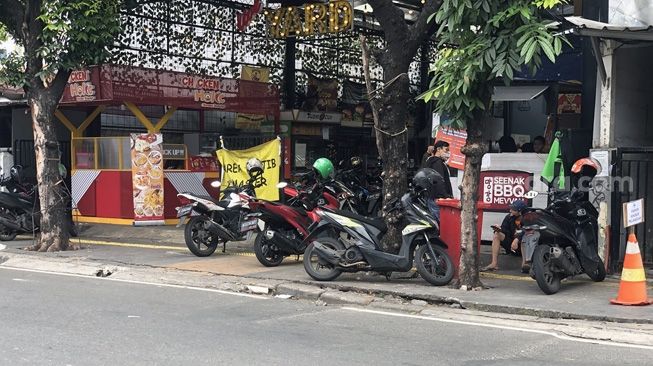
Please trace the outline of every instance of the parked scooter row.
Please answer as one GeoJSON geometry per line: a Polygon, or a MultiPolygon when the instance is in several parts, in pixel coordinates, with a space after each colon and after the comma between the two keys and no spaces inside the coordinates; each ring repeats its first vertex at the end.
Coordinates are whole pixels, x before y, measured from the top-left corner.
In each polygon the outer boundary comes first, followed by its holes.
{"type": "MultiPolygon", "coordinates": [[[[9,177],[0,179],[0,187],[4,187],[8,192],[0,192],[0,241],[10,241],[15,239],[17,235],[27,233],[32,234],[39,231],[41,214],[39,197],[37,187],[27,184],[23,182],[23,168],[19,165],[11,167],[9,177]]],[[[70,236],[77,236],[77,231],[69,213],[65,212],[68,229],[70,236]]],[[[67,189],[63,189],[63,195],[60,199],[68,201],[69,197],[67,189]]],[[[63,184],[62,180],[57,184],[63,184]]]]}
{"type": "MultiPolygon", "coordinates": [[[[353,196],[345,190],[340,191],[334,186],[333,165],[325,158],[315,161],[313,175],[307,178],[303,187],[292,187],[283,182],[278,186],[283,192],[283,202],[272,202],[257,198],[251,183],[241,188],[229,187],[222,192],[223,199],[219,200],[182,193],[178,196],[190,202],[177,210],[181,225],[192,212],[198,213],[190,219],[185,230],[186,243],[193,253],[200,256],[211,255],[220,242],[244,240],[259,228],[254,247],[257,259],[265,266],[277,266],[288,256],[304,254],[308,247],[310,252],[305,254],[304,264],[309,275],[319,280],[335,279],[341,272],[374,271],[388,275],[393,271],[408,271],[415,265],[423,278],[435,285],[443,285],[450,282],[454,272],[453,265],[446,251],[446,245],[439,238],[439,227],[437,221],[428,212],[423,194],[430,188],[418,184],[400,200],[391,203],[390,211],[401,210],[409,223],[402,233],[404,237],[399,255],[385,253],[381,246],[381,240],[387,229],[382,219],[365,217],[354,212],[340,209],[348,207],[342,203],[353,196]]],[[[253,161],[247,168],[259,169],[253,161]]],[[[215,186],[222,184],[216,181],[215,186]]]]}

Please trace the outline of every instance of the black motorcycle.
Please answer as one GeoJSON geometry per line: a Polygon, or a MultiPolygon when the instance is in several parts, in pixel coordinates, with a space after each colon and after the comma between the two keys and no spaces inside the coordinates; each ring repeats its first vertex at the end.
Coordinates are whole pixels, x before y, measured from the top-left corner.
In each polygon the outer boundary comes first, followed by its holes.
{"type": "Polygon", "coordinates": [[[398,254],[387,253],[382,249],[381,240],[388,229],[381,218],[368,218],[345,211],[324,209],[317,211],[321,219],[312,229],[307,241],[311,241],[318,234],[329,228],[333,233],[347,233],[351,239],[344,241],[342,236],[319,238],[308,246],[305,252],[303,261],[306,272],[314,279],[320,281],[334,280],[343,272],[374,271],[384,274],[388,277],[392,271],[406,272],[410,270],[414,263],[418,272],[425,280],[434,285],[441,286],[448,284],[452,280],[454,273],[453,263],[446,250],[447,246],[439,237],[439,225],[426,208],[426,204],[419,194],[407,193],[398,201],[391,202],[388,211],[401,210],[409,223],[402,231],[402,244],[398,254]]]}
{"type": "MultiPolygon", "coordinates": [[[[261,215],[250,212],[248,204],[249,197],[255,197],[255,192],[251,183],[241,187],[228,187],[222,192],[223,198],[219,200],[206,196],[200,196],[185,192],[177,195],[183,205],[177,208],[177,216],[179,220],[177,227],[183,225],[187,218],[194,213],[198,214],[191,217],[184,229],[185,242],[190,251],[198,257],[204,257],[212,255],[217,248],[219,242],[223,242],[223,253],[228,241],[243,241],[249,239],[257,227],[257,217],[261,215]]],[[[217,189],[221,184],[218,180],[210,184],[217,189]]]]}
{"type": "MultiPolygon", "coordinates": [[[[567,277],[585,273],[593,280],[597,282],[604,281],[606,274],[604,264],[598,254],[598,210],[585,198],[583,193],[575,189],[570,192],[555,192],[551,204],[545,209],[529,209],[522,216],[522,228],[524,235],[522,241],[522,247],[527,254],[532,253],[531,259],[532,263],[531,276],[535,278],[541,290],[547,294],[553,294],[559,291],[561,280],[567,277]]],[[[536,192],[529,192],[530,197],[536,196],[536,192]]]]}
{"type": "MultiPolygon", "coordinates": [[[[23,169],[19,166],[16,166],[11,169],[16,170],[19,174],[13,174],[9,177],[0,180],[0,187],[5,187],[9,192],[0,192],[0,241],[10,241],[15,239],[17,235],[26,233],[33,234],[39,231],[41,214],[38,190],[37,186],[32,186],[24,183],[17,177],[23,169]]],[[[74,237],[77,236],[77,231],[73,221],[69,212],[63,212],[67,217],[68,230],[70,235],[74,237]]],[[[60,189],[61,195],[60,200],[68,201],[70,197],[67,189],[60,189]]],[[[57,184],[63,184],[62,180],[57,184]]]]}

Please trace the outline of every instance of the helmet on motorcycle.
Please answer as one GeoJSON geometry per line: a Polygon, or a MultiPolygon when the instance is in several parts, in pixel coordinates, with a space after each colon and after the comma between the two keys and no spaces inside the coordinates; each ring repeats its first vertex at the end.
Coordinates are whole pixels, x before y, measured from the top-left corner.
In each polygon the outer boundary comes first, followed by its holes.
{"type": "Polygon", "coordinates": [[[601,166],[599,162],[593,158],[590,157],[586,158],[582,158],[576,161],[573,165],[571,169],[572,173],[579,174],[587,175],[592,177],[592,178],[601,172],[601,166]]]}
{"type": "Polygon", "coordinates": [[[313,164],[313,168],[319,178],[326,179],[332,176],[334,171],[334,167],[332,163],[329,159],[325,158],[318,158],[313,164]]]}
{"type": "Polygon", "coordinates": [[[13,180],[17,183],[21,183],[22,177],[22,170],[23,170],[22,166],[18,165],[14,165],[10,170],[10,175],[13,180]]]}
{"type": "Polygon", "coordinates": [[[361,158],[357,156],[352,156],[354,157],[350,158],[350,164],[352,168],[358,168],[362,166],[362,162],[361,158]]]}
{"type": "Polygon", "coordinates": [[[574,187],[581,189],[587,189],[592,179],[601,172],[602,169],[600,163],[596,159],[589,157],[585,158],[582,158],[576,161],[572,166],[571,171],[574,175],[573,180],[574,187]]]}
{"type": "Polygon", "coordinates": [[[413,188],[417,193],[421,193],[425,194],[429,198],[437,198],[437,187],[440,181],[444,181],[442,177],[438,172],[433,169],[429,168],[422,168],[417,172],[413,178],[412,182],[413,188]]]}
{"type": "Polygon", "coordinates": [[[255,158],[251,158],[247,161],[246,165],[247,173],[251,175],[256,171],[262,172],[263,171],[263,167],[262,163],[259,159],[255,158]]]}

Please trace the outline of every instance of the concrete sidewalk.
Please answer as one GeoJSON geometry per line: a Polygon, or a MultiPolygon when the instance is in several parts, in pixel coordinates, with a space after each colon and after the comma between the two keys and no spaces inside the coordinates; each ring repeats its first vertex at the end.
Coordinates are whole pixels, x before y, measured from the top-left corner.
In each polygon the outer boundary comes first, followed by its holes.
{"type": "MultiPolygon", "coordinates": [[[[533,279],[519,272],[520,259],[512,256],[500,256],[501,271],[482,274],[482,281],[488,288],[481,291],[463,291],[447,287],[434,287],[419,278],[409,278],[411,274],[395,274],[390,282],[385,277],[365,272],[343,275],[333,282],[315,282],[305,272],[302,264],[293,257],[286,259],[279,267],[271,268],[262,267],[250,251],[252,243],[227,244],[227,253],[223,254],[218,251],[215,255],[205,258],[194,257],[183,244],[183,230],[172,227],[147,228],[153,232],[142,239],[142,228],[134,228],[93,225],[83,232],[80,240],[83,250],[58,253],[30,253],[19,249],[30,244],[26,240],[2,243],[8,247],[0,253],[0,257],[37,258],[41,260],[52,260],[58,263],[89,263],[95,266],[120,266],[181,271],[240,279],[244,283],[267,285],[279,292],[279,287],[300,297],[318,298],[321,293],[330,289],[373,296],[382,298],[386,296],[411,301],[445,304],[466,309],[552,318],[580,319],[629,323],[653,324],[653,307],[629,307],[610,305],[609,300],[617,295],[619,281],[612,278],[600,283],[594,283],[585,276],[563,281],[562,290],[557,294],[549,296],[543,294],[533,279]]],[[[482,263],[489,263],[489,247],[482,246],[482,263]]],[[[649,284],[649,295],[653,294],[653,290],[649,284]]]]}

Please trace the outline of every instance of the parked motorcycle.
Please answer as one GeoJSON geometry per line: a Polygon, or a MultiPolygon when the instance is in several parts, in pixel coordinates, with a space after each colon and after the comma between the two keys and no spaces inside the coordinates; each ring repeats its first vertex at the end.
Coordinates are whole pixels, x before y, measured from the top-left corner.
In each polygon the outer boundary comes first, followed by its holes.
{"type": "MultiPolygon", "coordinates": [[[[22,167],[18,165],[11,168],[11,173],[9,177],[0,180],[0,186],[6,188],[9,192],[4,192],[0,191],[0,241],[10,241],[15,239],[17,235],[28,233],[32,234],[40,231],[40,222],[41,214],[38,187],[25,184],[22,181],[22,167]]],[[[68,228],[69,234],[74,237],[77,236],[77,230],[68,212],[64,212],[67,218],[68,228]]],[[[59,198],[66,201],[70,198],[65,188],[63,196],[59,198]]],[[[58,184],[64,184],[61,180],[58,184]]]]}
{"type": "Polygon", "coordinates": [[[411,192],[403,196],[400,200],[390,203],[388,211],[402,210],[408,224],[402,231],[402,244],[398,254],[393,254],[383,251],[381,241],[388,228],[381,218],[370,218],[344,211],[323,209],[317,212],[321,219],[315,226],[306,241],[311,241],[314,236],[325,230],[337,233],[343,232],[349,234],[352,239],[345,244],[340,236],[331,236],[314,240],[306,248],[303,262],[306,272],[314,279],[320,281],[332,281],[343,272],[374,271],[388,275],[394,271],[404,272],[410,270],[414,263],[420,275],[431,284],[438,286],[446,285],[452,280],[454,273],[453,263],[446,250],[447,246],[439,237],[439,225],[433,216],[429,213],[421,192],[411,192]]]}
{"type": "MultiPolygon", "coordinates": [[[[556,192],[551,203],[546,209],[528,209],[522,218],[522,229],[524,233],[522,240],[522,248],[533,255],[529,258],[532,262],[531,276],[535,278],[540,289],[547,294],[553,294],[559,291],[562,279],[584,273],[597,282],[603,281],[606,275],[604,264],[598,254],[598,211],[590,202],[584,199],[584,194],[575,189],[570,192],[556,192]]],[[[537,192],[530,192],[526,195],[530,198],[537,196],[537,192]]]]}
{"type": "MultiPolygon", "coordinates": [[[[316,183],[312,188],[304,190],[295,190],[297,194],[287,200],[285,204],[250,198],[249,206],[253,212],[259,213],[258,222],[260,232],[254,243],[254,250],[257,258],[262,265],[269,267],[278,266],[286,256],[303,254],[307,245],[304,240],[309,234],[309,227],[320,218],[315,212],[318,207],[328,207],[334,209],[338,207],[338,200],[323,187],[316,183]]],[[[278,187],[285,189],[289,187],[283,181],[278,187]]]]}
{"type": "MultiPolygon", "coordinates": [[[[251,197],[256,197],[253,185],[249,184],[242,187],[229,187],[223,191],[223,198],[219,200],[206,196],[199,196],[189,193],[181,193],[177,195],[183,205],[177,208],[177,216],[179,220],[178,227],[184,224],[188,217],[191,217],[184,229],[185,242],[190,251],[198,257],[204,257],[212,255],[222,240],[224,253],[227,241],[243,241],[249,239],[257,226],[257,215],[250,212],[248,204],[251,197]],[[195,216],[191,216],[193,212],[198,214],[195,216]]],[[[216,188],[221,186],[221,181],[215,181],[210,184],[216,188]]]]}

